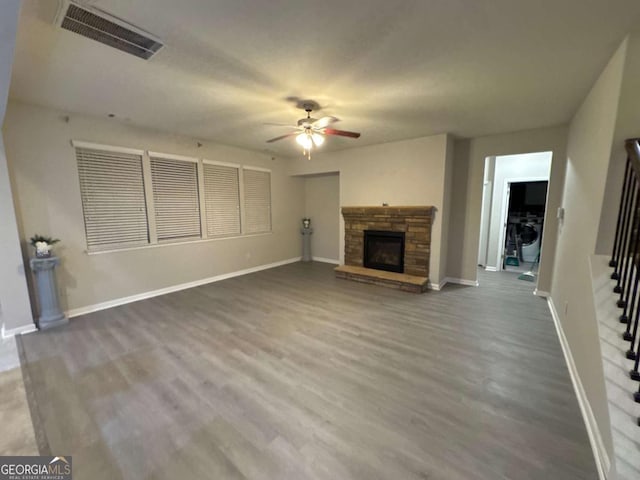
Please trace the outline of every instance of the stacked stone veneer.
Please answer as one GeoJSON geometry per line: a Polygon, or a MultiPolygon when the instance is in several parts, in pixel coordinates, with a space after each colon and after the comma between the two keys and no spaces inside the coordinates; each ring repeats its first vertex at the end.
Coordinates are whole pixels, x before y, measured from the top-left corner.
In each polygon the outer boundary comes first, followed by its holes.
{"type": "Polygon", "coordinates": [[[431,230],[433,211],[433,206],[411,206],[409,207],[342,207],[342,213],[345,224],[345,265],[358,266],[363,267],[364,237],[364,230],[371,230],[405,232],[404,274],[428,278],[431,240],[431,230]]]}

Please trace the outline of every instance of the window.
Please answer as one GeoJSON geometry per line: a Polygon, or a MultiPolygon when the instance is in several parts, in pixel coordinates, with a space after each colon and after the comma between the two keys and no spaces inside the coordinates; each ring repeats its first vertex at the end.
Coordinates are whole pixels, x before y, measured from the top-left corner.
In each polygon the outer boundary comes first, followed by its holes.
{"type": "Polygon", "coordinates": [[[270,172],[265,170],[243,167],[243,174],[244,202],[244,213],[245,217],[244,228],[244,233],[259,233],[271,231],[271,197],[270,172]]]}
{"type": "Polygon", "coordinates": [[[207,226],[207,236],[212,237],[237,235],[241,234],[240,209],[239,178],[239,166],[220,164],[204,160],[203,162],[206,220],[207,226]]]}
{"type": "Polygon", "coordinates": [[[211,238],[219,238],[271,232],[271,174],[269,170],[163,153],[73,141],[76,153],[88,251],[93,252],[211,238]]]}
{"type": "Polygon", "coordinates": [[[201,236],[200,209],[198,182],[197,161],[158,157],[150,152],[150,158],[156,228],[158,241],[182,239],[201,236]]]}
{"type": "Polygon", "coordinates": [[[145,197],[142,160],[142,152],[119,150],[86,148],[76,143],[76,149],[87,244],[88,250],[96,250],[144,245],[149,243],[147,212],[145,197]]]}

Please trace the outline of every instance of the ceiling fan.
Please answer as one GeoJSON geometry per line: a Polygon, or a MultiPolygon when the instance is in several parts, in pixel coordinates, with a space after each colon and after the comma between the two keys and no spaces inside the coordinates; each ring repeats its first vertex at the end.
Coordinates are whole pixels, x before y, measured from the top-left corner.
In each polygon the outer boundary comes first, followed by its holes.
{"type": "Polygon", "coordinates": [[[295,129],[295,131],[267,140],[267,144],[290,137],[296,136],[296,142],[303,147],[303,153],[309,160],[311,157],[311,148],[321,146],[324,142],[324,135],[333,135],[351,138],[359,138],[361,134],[357,132],[352,132],[330,128],[328,127],[340,119],[332,116],[326,116],[319,119],[315,119],[310,116],[313,109],[313,104],[303,104],[304,109],[307,113],[307,117],[298,120],[297,125],[270,124],[280,126],[287,126],[295,129]]]}

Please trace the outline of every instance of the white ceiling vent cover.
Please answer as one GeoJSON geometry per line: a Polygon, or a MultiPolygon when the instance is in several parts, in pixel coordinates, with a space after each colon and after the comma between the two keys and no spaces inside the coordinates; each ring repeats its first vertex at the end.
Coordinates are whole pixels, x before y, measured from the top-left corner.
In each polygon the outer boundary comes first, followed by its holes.
{"type": "Polygon", "coordinates": [[[162,43],[148,33],[136,27],[95,8],[88,8],[69,2],[63,2],[61,11],[56,19],[61,28],[68,30],[143,59],[149,59],[163,47],[162,43]]]}

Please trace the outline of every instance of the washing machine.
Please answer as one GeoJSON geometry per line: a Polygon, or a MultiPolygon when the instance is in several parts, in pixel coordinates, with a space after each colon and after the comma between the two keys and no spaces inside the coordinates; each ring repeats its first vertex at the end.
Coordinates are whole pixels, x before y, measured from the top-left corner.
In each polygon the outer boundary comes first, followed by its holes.
{"type": "Polygon", "coordinates": [[[530,221],[521,225],[520,235],[521,243],[522,261],[526,263],[535,262],[538,258],[540,250],[542,231],[542,221],[530,221]]]}

